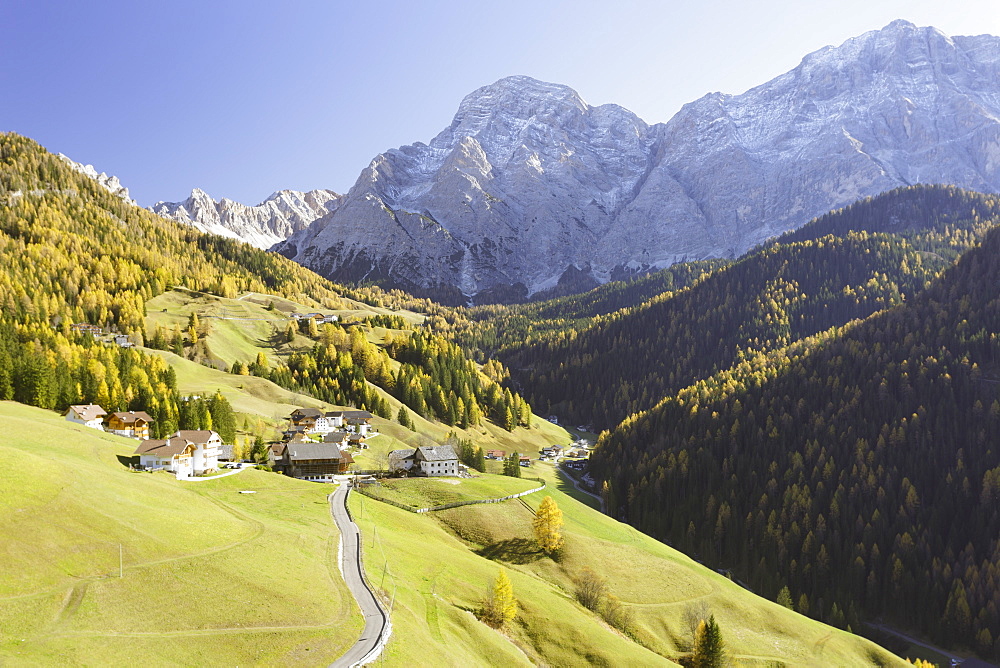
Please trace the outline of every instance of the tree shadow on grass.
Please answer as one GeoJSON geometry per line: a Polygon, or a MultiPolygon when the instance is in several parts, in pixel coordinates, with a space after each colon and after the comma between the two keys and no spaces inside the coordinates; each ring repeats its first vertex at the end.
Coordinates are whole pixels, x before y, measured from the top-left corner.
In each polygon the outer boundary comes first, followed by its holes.
{"type": "Polygon", "coordinates": [[[481,556],[496,561],[501,561],[514,564],[526,564],[541,559],[545,554],[540,548],[536,541],[522,538],[498,541],[484,547],[476,552],[481,556]]]}

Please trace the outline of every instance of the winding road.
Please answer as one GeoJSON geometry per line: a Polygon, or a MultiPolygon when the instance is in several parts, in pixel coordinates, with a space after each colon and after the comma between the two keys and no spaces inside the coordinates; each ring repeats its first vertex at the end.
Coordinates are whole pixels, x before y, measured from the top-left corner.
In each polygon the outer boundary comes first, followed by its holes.
{"type": "Polygon", "coordinates": [[[347,508],[347,500],[350,489],[348,483],[344,480],[335,492],[329,496],[332,516],[341,534],[341,545],[340,568],[349,589],[357,601],[364,615],[365,625],[360,638],[348,651],[330,666],[330,668],[346,668],[363,665],[375,660],[384,647],[391,633],[391,625],[388,613],[377,599],[363,576],[361,557],[361,534],[357,526],[353,521],[347,508]]]}

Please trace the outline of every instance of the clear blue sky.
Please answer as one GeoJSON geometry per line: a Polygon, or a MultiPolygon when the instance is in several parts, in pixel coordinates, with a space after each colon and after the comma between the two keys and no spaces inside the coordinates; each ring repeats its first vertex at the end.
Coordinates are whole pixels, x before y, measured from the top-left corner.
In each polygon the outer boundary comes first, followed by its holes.
{"type": "Polygon", "coordinates": [[[370,159],[388,148],[430,139],[449,123],[463,95],[511,73],[571,85],[591,104],[613,102],[629,108],[651,123],[667,121],[683,104],[712,91],[739,93],[796,66],[804,54],[905,17],[918,25],[934,25],[950,35],[1000,33],[1000,2],[993,0],[845,0],[821,3],[804,0],[707,0],[685,3],[662,0],[507,0],[503,2],[303,0],[160,2],[0,0],[0,128],[30,136],[51,150],[119,176],[141,205],[185,198],[193,186],[253,205],[279,188],[348,190],[370,159]]]}

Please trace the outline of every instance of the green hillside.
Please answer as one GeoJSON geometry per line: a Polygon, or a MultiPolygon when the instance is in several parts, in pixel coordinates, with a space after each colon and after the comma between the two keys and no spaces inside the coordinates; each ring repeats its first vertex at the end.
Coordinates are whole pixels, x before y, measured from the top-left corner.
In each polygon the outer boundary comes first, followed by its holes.
{"type": "Polygon", "coordinates": [[[550,483],[545,491],[500,504],[474,505],[420,515],[353,494],[350,508],[366,536],[366,564],[370,580],[380,586],[388,602],[394,600],[393,619],[394,635],[387,649],[387,665],[669,665],[690,649],[692,616],[714,614],[721,624],[729,650],[738,665],[902,665],[901,661],[867,641],[819,623],[756,596],[665,545],[603,515],[567,494],[550,464],[539,469],[550,483]],[[614,629],[575,600],[573,579],[586,567],[600,574],[634,619],[630,637],[614,629]],[[521,612],[506,633],[496,632],[475,618],[474,613],[501,565],[508,570],[521,612]],[[531,523],[535,507],[550,494],[564,512],[566,545],[559,563],[541,554],[532,537],[531,523]]]}
{"type": "Polygon", "coordinates": [[[195,483],[180,483],[168,474],[131,473],[125,464],[136,442],[74,425],[48,411],[3,401],[0,416],[5,431],[0,453],[5,463],[0,482],[0,551],[6,563],[0,574],[0,664],[175,665],[328,664],[357,639],[362,621],[337,569],[337,533],[329,514],[325,487],[249,469],[234,476],[195,483]],[[124,567],[119,578],[119,545],[124,567]]]}

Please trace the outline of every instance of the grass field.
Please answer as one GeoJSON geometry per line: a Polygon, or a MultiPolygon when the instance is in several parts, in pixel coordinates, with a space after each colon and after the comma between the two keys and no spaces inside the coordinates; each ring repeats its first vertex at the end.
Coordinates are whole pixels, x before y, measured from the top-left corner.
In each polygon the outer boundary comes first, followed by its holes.
{"type": "Polygon", "coordinates": [[[52,412],[6,402],[0,404],[0,417],[5,433],[0,449],[4,464],[0,482],[0,552],[5,558],[0,574],[0,665],[76,664],[99,665],[279,665],[326,664],[340,655],[360,634],[362,620],[336,566],[338,536],[325,499],[328,488],[250,469],[230,477],[184,484],[165,473],[132,473],[121,461],[132,454],[137,442],[70,424],[52,412]],[[123,568],[119,578],[119,549],[123,568]]]}
{"type": "Polygon", "coordinates": [[[522,492],[539,486],[538,481],[490,474],[477,474],[472,478],[423,478],[389,479],[384,480],[377,486],[369,488],[370,494],[416,508],[421,508],[452,503],[503,497],[522,492]]]}
{"type": "Polygon", "coordinates": [[[841,666],[900,665],[902,661],[868,641],[816,622],[756,596],[665,545],[576,501],[551,465],[538,464],[540,474],[551,482],[544,491],[500,504],[482,504],[417,515],[353,494],[350,504],[366,536],[365,551],[369,575],[390,600],[395,592],[394,637],[387,650],[387,664],[400,666],[430,663],[445,665],[667,665],[686,651],[692,635],[686,614],[715,614],[735,665],[841,666]],[[634,640],[620,634],[575,601],[573,577],[587,566],[607,579],[610,590],[621,599],[634,618],[634,640]],[[505,635],[478,623],[472,614],[501,564],[508,569],[522,612],[505,635]],[[552,495],[564,512],[566,544],[558,563],[542,554],[532,538],[531,525],[534,510],[546,495],[552,495]]]}

